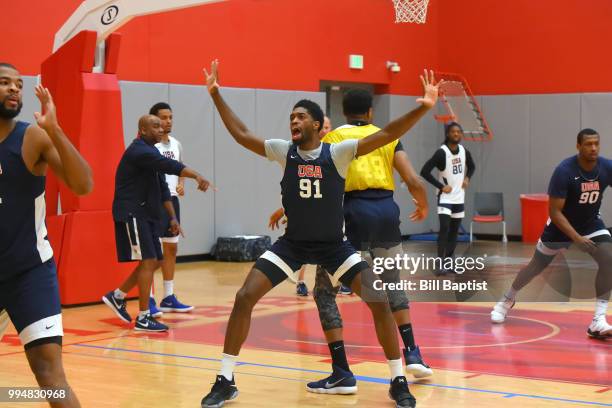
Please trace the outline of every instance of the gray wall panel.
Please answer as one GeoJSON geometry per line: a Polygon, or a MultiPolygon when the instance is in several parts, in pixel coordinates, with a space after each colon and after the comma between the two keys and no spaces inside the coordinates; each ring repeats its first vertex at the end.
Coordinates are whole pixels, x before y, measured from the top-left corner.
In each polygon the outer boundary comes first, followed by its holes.
{"type": "Polygon", "coordinates": [[[169,85],[164,83],[135,82],[129,81],[120,81],[122,105],[124,136],[125,146],[129,145],[133,139],[137,136],[138,128],[138,119],[143,115],[148,113],[151,106],[156,103],[163,101],[167,102],[169,98],[169,85]]]}
{"type": "MultiPolygon", "coordinates": [[[[197,192],[192,181],[187,181],[187,195],[181,200],[186,238],[179,247],[180,255],[208,253],[217,237],[238,234],[269,234],[275,239],[280,233],[268,231],[267,221],[271,212],[280,206],[280,181],[282,173],[278,165],[256,155],[239,146],[227,132],[203,87],[121,81],[125,140],[128,144],[136,135],[138,118],[156,101],[170,101],[175,115],[174,134],[185,147],[185,162],[213,181],[220,191],[203,194],[197,192]]],[[[612,157],[612,143],[608,143],[606,137],[612,134],[612,94],[560,94],[556,95],[506,95],[477,97],[495,136],[492,142],[464,142],[476,161],[477,170],[466,196],[466,216],[464,227],[469,229],[474,193],[478,191],[503,191],[509,234],[521,234],[520,194],[544,192],[553,169],[564,158],[575,153],[575,135],[581,127],[591,127],[602,133],[602,155],[612,157]]],[[[245,123],[261,137],[287,139],[289,135],[289,113],[297,100],[305,98],[318,102],[325,109],[325,93],[223,88],[224,97],[245,123]]],[[[417,173],[443,141],[443,128],[430,113],[401,140],[417,173]]],[[[426,183],[431,214],[426,221],[418,224],[409,222],[408,215],[414,208],[408,191],[396,175],[397,190],[394,198],[401,209],[401,229],[404,235],[438,230],[436,190],[426,183]]],[[[383,126],[416,106],[415,96],[377,95],[374,100],[374,124],[383,126]]],[[[25,77],[24,106],[20,119],[32,122],[32,113],[40,107],[33,93],[36,77],[25,77]]],[[[475,231],[483,233],[499,233],[499,226],[477,224],[475,231]]],[[[612,219],[612,205],[605,199],[601,210],[607,223],[612,219]]],[[[335,128],[344,123],[334,123],[335,128]]]]}
{"type": "MultiPolygon", "coordinates": [[[[581,128],[592,128],[599,132],[601,137],[600,154],[607,158],[612,159],[612,94],[583,94],[581,97],[581,128]]],[[[604,198],[602,202],[601,213],[604,221],[608,226],[612,226],[612,199],[608,198],[604,198]]]]}
{"type": "MultiPolygon", "coordinates": [[[[23,106],[21,111],[17,118],[18,120],[31,123],[35,122],[34,116],[34,112],[40,111],[40,102],[36,97],[34,91],[37,81],[37,76],[22,76],[23,81],[22,100],[23,106]]],[[[58,112],[58,116],[60,123],[62,119],[61,112],[58,112]]]]}
{"type": "MultiPolygon", "coordinates": [[[[521,216],[519,194],[529,193],[529,170],[530,166],[529,153],[529,121],[530,113],[528,96],[516,96],[486,96],[482,98],[482,104],[483,112],[494,134],[493,141],[482,143],[482,154],[474,157],[477,168],[476,172],[481,178],[481,184],[470,189],[470,198],[476,191],[489,192],[504,192],[504,204],[508,233],[517,235],[521,233],[521,216]]],[[[500,225],[475,224],[475,231],[485,233],[500,233],[500,225]]],[[[469,218],[474,214],[470,211],[469,218]]],[[[470,226],[466,223],[466,228],[470,226]]]]}
{"type": "MultiPolygon", "coordinates": [[[[223,124],[220,117],[215,113],[214,125],[215,143],[214,149],[215,155],[215,179],[219,190],[215,195],[215,229],[217,236],[246,235],[261,233],[261,221],[254,218],[256,214],[256,204],[254,198],[260,183],[256,178],[255,168],[257,161],[265,160],[236,143],[223,124]]],[[[224,88],[222,92],[225,100],[234,111],[250,129],[255,129],[255,89],[224,88]]]]}
{"type": "Polygon", "coordinates": [[[580,128],[581,102],[580,94],[556,94],[554,95],[530,95],[530,102],[530,192],[547,192],[549,179],[554,170],[561,160],[576,153],[576,135],[580,128]]]}
{"type": "MultiPolygon", "coordinates": [[[[169,102],[173,110],[174,123],[172,135],[182,143],[183,149],[183,162],[200,173],[214,184],[214,140],[213,109],[211,100],[204,87],[196,86],[171,84],[169,88],[169,102]]],[[[214,201],[215,193],[212,189],[205,193],[200,192],[196,187],[195,181],[188,178],[185,182],[185,196],[180,198],[181,202],[181,222],[185,237],[179,245],[179,255],[187,255],[209,253],[216,239],[214,228],[214,201]]]]}

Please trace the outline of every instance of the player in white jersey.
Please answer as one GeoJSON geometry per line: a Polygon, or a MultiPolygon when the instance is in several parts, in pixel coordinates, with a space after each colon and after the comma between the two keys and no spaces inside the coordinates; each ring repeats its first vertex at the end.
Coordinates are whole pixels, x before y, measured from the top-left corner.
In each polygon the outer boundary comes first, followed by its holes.
{"type": "MultiPolygon", "coordinates": [[[[162,212],[163,218],[161,222],[162,230],[161,239],[164,258],[161,264],[163,278],[164,296],[158,309],[152,291],[149,305],[151,313],[154,317],[160,317],[165,312],[190,312],[194,307],[181,303],[174,293],[174,279],[177,253],[178,249],[179,235],[173,235],[169,230],[170,221],[166,212],[162,212]]],[[[170,105],[164,102],[159,102],[152,106],[149,113],[159,117],[164,131],[161,142],[154,145],[164,157],[183,162],[183,152],[181,143],[171,135],[173,120],[173,114],[170,105]]],[[[165,176],[178,222],[180,223],[180,209],[179,196],[184,196],[184,178],[174,175],[166,174],[165,176]]]]}
{"type": "MultiPolygon", "coordinates": [[[[462,126],[455,122],[451,122],[445,126],[445,140],[443,144],[425,164],[421,171],[421,176],[438,189],[438,211],[440,227],[438,242],[438,256],[442,261],[442,265],[446,264],[446,258],[452,258],[456,246],[457,236],[461,221],[464,217],[465,189],[469,186],[469,181],[475,170],[474,162],[469,151],[460,144],[463,134],[462,126]],[[439,171],[439,180],[435,179],[431,173],[435,166],[439,171]]],[[[442,274],[450,271],[443,268],[435,273],[442,274]]]]}

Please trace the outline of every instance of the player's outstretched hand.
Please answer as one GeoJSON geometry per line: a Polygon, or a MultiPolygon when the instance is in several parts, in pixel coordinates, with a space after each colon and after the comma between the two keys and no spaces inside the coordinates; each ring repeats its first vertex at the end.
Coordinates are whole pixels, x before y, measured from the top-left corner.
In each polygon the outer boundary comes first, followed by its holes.
{"type": "Polygon", "coordinates": [[[582,236],[580,236],[575,242],[579,248],[581,250],[588,253],[593,253],[597,248],[596,244],[590,239],[582,236]]]}
{"type": "MultiPolygon", "coordinates": [[[[279,223],[284,216],[284,208],[280,208],[274,212],[270,217],[269,222],[269,228],[272,230],[278,229],[280,228],[279,223]]],[[[286,220],[282,220],[282,224],[286,224],[286,220]]]]}
{"type": "Polygon", "coordinates": [[[35,94],[41,104],[41,112],[35,112],[34,115],[38,126],[47,131],[59,125],[58,124],[56,113],[56,109],[51,94],[48,89],[39,84],[35,89],[35,94]]]}
{"type": "Polygon", "coordinates": [[[452,192],[452,187],[449,185],[445,185],[441,190],[442,192],[447,194],[452,192]]]}
{"type": "Polygon", "coordinates": [[[438,98],[439,92],[439,88],[444,82],[444,80],[440,80],[436,84],[433,70],[424,70],[424,75],[419,75],[423,86],[424,96],[416,100],[417,103],[419,103],[428,108],[432,108],[436,103],[438,98]]]}
{"type": "Polygon", "coordinates": [[[420,203],[415,199],[413,199],[413,201],[416,207],[415,211],[409,215],[409,219],[414,222],[419,222],[427,218],[428,212],[428,208],[427,204],[423,205],[420,203]]]}
{"type": "Polygon", "coordinates": [[[219,63],[217,59],[214,59],[211,64],[211,72],[209,73],[205,68],[203,69],[206,79],[206,83],[208,90],[211,95],[218,93],[219,89],[218,78],[218,67],[219,63]]]}

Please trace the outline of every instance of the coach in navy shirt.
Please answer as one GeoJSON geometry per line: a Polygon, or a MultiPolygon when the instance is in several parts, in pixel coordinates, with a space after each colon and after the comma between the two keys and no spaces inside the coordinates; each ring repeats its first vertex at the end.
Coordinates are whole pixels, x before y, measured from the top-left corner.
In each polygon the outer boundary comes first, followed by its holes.
{"type": "Polygon", "coordinates": [[[211,184],[195,171],[177,161],[162,156],[155,146],[161,140],[163,133],[160,119],[153,115],[145,115],[139,119],[139,138],[135,139],[124,153],[116,171],[113,207],[117,253],[119,262],[140,261],[134,271],[120,287],[106,294],[102,299],[124,322],[131,323],[131,318],[126,309],[125,295],[138,283],[140,312],[135,324],[135,329],[143,331],[166,331],[168,327],[156,321],[151,315],[149,309],[149,295],[154,271],[160,266],[160,262],[163,258],[160,241],[160,225],[161,211],[167,211],[170,218],[170,232],[177,236],[181,231],[171,200],[171,196],[164,175],[169,174],[195,179],[200,190],[206,191],[211,184]]]}

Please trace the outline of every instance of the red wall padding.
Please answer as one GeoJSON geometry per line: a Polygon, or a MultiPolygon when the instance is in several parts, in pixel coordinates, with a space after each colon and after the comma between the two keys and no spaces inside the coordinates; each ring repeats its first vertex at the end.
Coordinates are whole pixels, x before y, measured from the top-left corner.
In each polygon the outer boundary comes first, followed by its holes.
{"type": "MultiPolygon", "coordinates": [[[[78,211],[59,216],[65,219],[63,235],[59,240],[55,235],[59,229],[51,227],[62,222],[51,217],[47,220],[49,237],[55,252],[57,246],[53,243],[61,240],[61,250],[55,254],[58,265],[58,278],[60,286],[60,297],[63,305],[70,305],[100,301],[102,295],[119,286],[135,267],[137,263],[118,263],[116,253],[114,235],[114,225],[110,211],[92,211],[82,212],[78,211]]],[[[137,295],[136,289],[129,293],[130,297],[137,295]]]]}
{"type": "MultiPolygon", "coordinates": [[[[96,34],[92,32],[81,32],[44,62],[42,68],[42,83],[49,87],[61,116],[61,125],[71,141],[89,163],[94,173],[94,190],[87,196],[76,196],[63,184],[59,183],[62,215],[57,216],[57,178],[50,173],[47,184],[48,230],[58,266],[58,274],[62,304],[68,305],[100,301],[101,296],[109,290],[117,287],[134,268],[136,264],[119,264],[116,259],[114,227],[111,209],[114,190],[114,176],[116,167],[124,151],[121,98],[117,77],[113,74],[92,73],[93,59],[96,34]]],[[[118,35],[114,33],[107,42],[108,56],[115,61],[120,43],[118,35]]]]}

